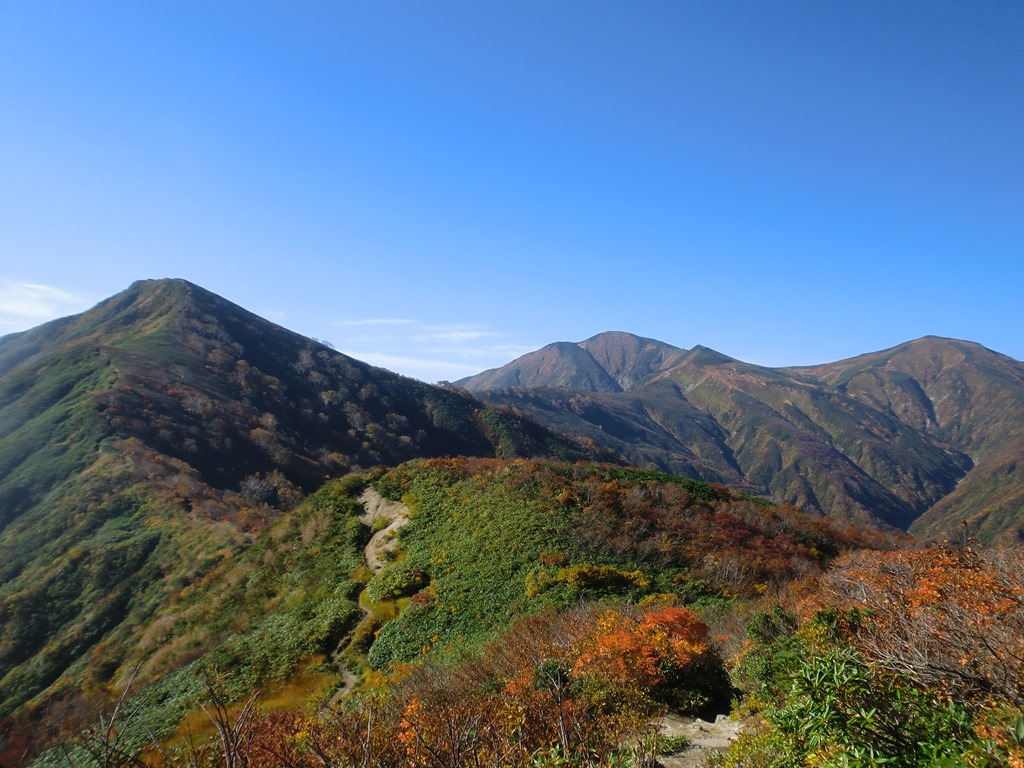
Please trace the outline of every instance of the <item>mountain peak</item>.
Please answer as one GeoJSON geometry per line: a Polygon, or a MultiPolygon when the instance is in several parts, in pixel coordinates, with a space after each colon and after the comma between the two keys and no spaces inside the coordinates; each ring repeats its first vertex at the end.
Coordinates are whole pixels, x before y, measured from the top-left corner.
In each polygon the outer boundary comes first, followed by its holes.
{"type": "Polygon", "coordinates": [[[687,351],[656,340],[620,331],[606,331],[579,343],[556,342],[523,356],[500,368],[490,370],[457,382],[468,390],[475,391],[512,387],[569,387],[590,392],[619,392],[628,390],[657,373],[672,367],[687,351]]]}
{"type": "Polygon", "coordinates": [[[672,366],[685,354],[685,350],[656,340],[618,331],[609,331],[594,336],[578,344],[581,348],[587,351],[608,374],[624,391],[656,373],[672,366]]]}
{"type": "Polygon", "coordinates": [[[708,365],[719,365],[740,362],[735,359],[711,348],[700,345],[696,345],[685,355],[685,361],[693,365],[703,366],[708,365]]]}
{"type": "Polygon", "coordinates": [[[578,344],[567,342],[555,342],[525,355],[498,369],[492,369],[456,382],[468,390],[473,391],[511,387],[568,387],[593,392],[621,392],[621,387],[589,352],[578,344]]]}

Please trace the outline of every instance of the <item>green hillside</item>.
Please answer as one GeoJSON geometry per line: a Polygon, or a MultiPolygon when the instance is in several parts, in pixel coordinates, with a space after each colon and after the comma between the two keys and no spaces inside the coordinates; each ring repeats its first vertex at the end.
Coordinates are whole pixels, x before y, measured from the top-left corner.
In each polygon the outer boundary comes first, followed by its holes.
{"type": "Polygon", "coordinates": [[[0,716],[22,715],[71,690],[86,697],[92,686],[106,684],[157,614],[186,586],[205,578],[328,478],[371,467],[394,465],[413,457],[445,455],[591,457],[595,454],[511,411],[488,407],[464,393],[428,385],[372,367],[274,325],[185,281],[143,281],[83,314],[0,339],[0,716]]]}
{"type": "MultiPolygon", "coordinates": [[[[125,686],[134,669],[144,707],[138,722],[140,744],[150,732],[169,738],[203,695],[203,670],[229,670],[225,688],[233,699],[259,688],[287,705],[315,707],[346,681],[345,668],[359,674],[404,663],[471,656],[518,617],[569,609],[583,601],[680,604],[713,611],[741,598],[777,591],[793,578],[818,572],[841,551],[886,541],[879,534],[834,523],[693,480],[605,465],[471,459],[434,459],[334,480],[277,520],[263,535],[244,537],[224,526],[203,531],[170,518],[157,521],[143,504],[86,542],[87,557],[120,562],[127,573],[121,602],[111,609],[125,618],[48,692],[48,708],[16,707],[34,683],[23,675],[38,662],[16,665],[4,683],[12,722],[72,711],[84,719],[104,694],[125,686]],[[410,514],[377,571],[363,557],[375,527],[358,500],[367,488],[405,504],[410,514]],[[124,521],[141,517],[146,521],[147,539],[124,521]],[[144,577],[159,561],[163,569],[148,585],[144,577]]],[[[69,614],[78,611],[77,596],[50,593],[49,602],[70,601],[69,614]]],[[[69,555],[54,561],[55,572],[80,555],[69,555]]],[[[82,601],[97,597],[82,581],[82,601]]],[[[13,632],[33,631],[10,621],[13,632]]],[[[98,638],[82,637],[82,650],[98,638]]]]}

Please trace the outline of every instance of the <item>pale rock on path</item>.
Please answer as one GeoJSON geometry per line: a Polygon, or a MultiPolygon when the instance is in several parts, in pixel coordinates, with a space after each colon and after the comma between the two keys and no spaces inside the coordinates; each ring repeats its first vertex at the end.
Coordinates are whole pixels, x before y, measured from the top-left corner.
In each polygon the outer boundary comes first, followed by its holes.
{"type": "Polygon", "coordinates": [[[376,532],[364,549],[365,559],[370,570],[376,574],[383,568],[387,555],[397,549],[398,543],[392,534],[409,521],[410,509],[400,502],[386,500],[374,488],[367,488],[359,499],[365,511],[360,517],[361,522],[373,528],[378,518],[387,521],[386,527],[376,532]]]}
{"type": "MultiPolygon", "coordinates": [[[[409,508],[401,503],[386,500],[374,488],[367,488],[358,499],[364,510],[359,520],[372,529],[379,518],[386,521],[386,526],[374,534],[364,549],[364,556],[368,567],[373,574],[379,573],[384,566],[387,555],[397,549],[398,543],[392,534],[408,521],[410,512],[409,508]]],[[[321,713],[326,713],[351,691],[357,680],[356,676],[340,662],[340,654],[351,639],[351,633],[341,640],[331,657],[341,676],[341,684],[321,709],[321,713]]],[[[364,616],[369,612],[360,599],[358,606],[364,616]]]]}
{"type": "Polygon", "coordinates": [[[736,740],[744,724],[725,715],[720,715],[714,722],[668,714],[663,717],[659,730],[662,734],[673,736],[686,736],[692,745],[687,751],[672,757],[658,757],[658,762],[665,768],[699,768],[705,765],[705,761],[709,754],[723,752],[736,740]]]}

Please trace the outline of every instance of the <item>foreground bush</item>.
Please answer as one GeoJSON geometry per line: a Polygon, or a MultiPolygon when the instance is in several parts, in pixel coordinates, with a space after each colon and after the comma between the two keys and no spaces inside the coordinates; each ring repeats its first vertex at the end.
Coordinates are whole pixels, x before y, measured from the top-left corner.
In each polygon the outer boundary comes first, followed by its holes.
{"type": "Polygon", "coordinates": [[[736,680],[748,691],[747,711],[760,711],[764,723],[745,735],[717,764],[737,767],[809,765],[832,766],[953,766],[995,768],[1024,766],[1024,556],[1020,550],[983,551],[937,547],[905,552],[860,552],[842,557],[819,579],[820,588],[803,606],[804,622],[781,608],[755,616],[748,627],[748,643],[734,670],[736,680]]]}
{"type": "MultiPolygon", "coordinates": [[[[398,665],[386,673],[371,674],[360,694],[333,711],[314,713],[283,711],[257,715],[252,704],[240,711],[227,707],[222,679],[210,677],[204,709],[217,736],[207,741],[164,751],[164,762],[198,768],[217,765],[233,768],[338,768],[372,766],[383,768],[457,768],[463,766],[504,766],[521,768],[650,765],[656,743],[651,723],[668,705],[681,705],[693,712],[728,697],[728,682],[722,665],[708,638],[708,628],[691,612],[678,606],[647,609],[589,606],[522,619],[485,647],[479,656],[452,664],[398,665]]],[[[109,767],[140,764],[140,750],[104,751],[95,734],[121,732],[121,725],[111,729],[109,719],[102,730],[90,733],[86,750],[69,751],[75,764],[109,767]]]]}

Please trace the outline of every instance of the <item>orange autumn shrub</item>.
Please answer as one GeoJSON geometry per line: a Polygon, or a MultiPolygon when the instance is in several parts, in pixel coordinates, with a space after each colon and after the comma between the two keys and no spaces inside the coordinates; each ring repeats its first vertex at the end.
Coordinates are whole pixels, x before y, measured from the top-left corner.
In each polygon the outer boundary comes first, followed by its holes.
{"type": "Polygon", "coordinates": [[[860,552],[842,557],[821,579],[822,589],[817,598],[806,601],[805,610],[832,605],[843,610],[857,609],[867,615],[852,638],[868,659],[880,667],[903,675],[949,699],[980,704],[991,701],[1024,707],[1024,552],[1018,548],[990,551],[943,546],[921,550],[894,552],[860,552]]]}
{"type": "Polygon", "coordinates": [[[574,675],[588,679],[599,700],[629,701],[634,706],[641,707],[643,703],[670,705],[686,710],[700,710],[716,697],[716,688],[727,693],[728,687],[717,656],[709,641],[708,627],[686,608],[668,607],[657,611],[640,614],[622,610],[609,610],[598,616],[594,635],[582,648],[573,666],[574,675]]]}

